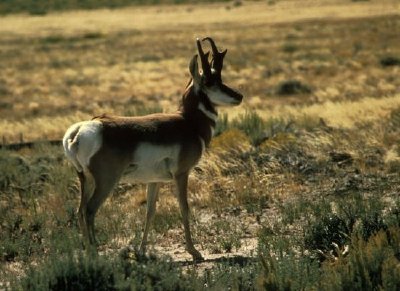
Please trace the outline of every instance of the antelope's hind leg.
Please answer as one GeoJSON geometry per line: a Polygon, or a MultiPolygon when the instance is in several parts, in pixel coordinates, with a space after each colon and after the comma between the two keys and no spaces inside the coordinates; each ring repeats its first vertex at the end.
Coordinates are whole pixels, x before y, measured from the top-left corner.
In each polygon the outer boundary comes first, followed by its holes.
{"type": "Polygon", "coordinates": [[[92,245],[96,245],[94,222],[97,211],[104,202],[111,192],[115,185],[119,180],[125,168],[126,162],[122,159],[105,154],[94,155],[91,160],[89,168],[90,173],[93,179],[94,187],[93,193],[90,197],[86,204],[85,218],[89,237],[89,241],[92,245]]]}
{"type": "Polygon", "coordinates": [[[150,227],[151,224],[153,220],[156,209],[156,204],[158,197],[159,189],[160,185],[157,183],[149,183],[147,186],[147,208],[146,217],[145,228],[143,234],[142,240],[140,245],[139,252],[141,255],[145,254],[146,250],[146,246],[148,234],[150,227]]]}
{"type": "Polygon", "coordinates": [[[80,205],[78,209],[78,220],[79,226],[83,235],[86,247],[94,244],[94,242],[90,235],[87,220],[87,204],[93,192],[93,186],[90,182],[89,172],[85,174],[83,171],[77,171],[80,183],[81,195],[80,205]]]}

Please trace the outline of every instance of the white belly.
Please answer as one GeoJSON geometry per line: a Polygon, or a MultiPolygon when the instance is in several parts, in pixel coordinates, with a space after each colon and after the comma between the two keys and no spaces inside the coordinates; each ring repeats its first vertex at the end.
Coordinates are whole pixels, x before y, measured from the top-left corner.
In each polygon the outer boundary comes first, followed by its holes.
{"type": "Polygon", "coordinates": [[[134,153],[132,161],[126,171],[123,178],[125,180],[129,180],[133,182],[145,183],[156,182],[164,182],[172,180],[177,170],[180,147],[179,145],[174,145],[164,146],[148,143],[139,144],[134,153]]]}

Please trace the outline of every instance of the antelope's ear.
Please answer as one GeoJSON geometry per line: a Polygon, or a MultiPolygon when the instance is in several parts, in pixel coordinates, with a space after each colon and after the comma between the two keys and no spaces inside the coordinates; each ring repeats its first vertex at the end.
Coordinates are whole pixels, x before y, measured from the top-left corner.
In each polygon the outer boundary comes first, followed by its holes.
{"type": "Polygon", "coordinates": [[[201,80],[201,74],[200,76],[198,65],[198,60],[197,62],[198,55],[194,55],[190,62],[189,66],[189,70],[192,78],[195,85],[199,85],[201,80]]]}

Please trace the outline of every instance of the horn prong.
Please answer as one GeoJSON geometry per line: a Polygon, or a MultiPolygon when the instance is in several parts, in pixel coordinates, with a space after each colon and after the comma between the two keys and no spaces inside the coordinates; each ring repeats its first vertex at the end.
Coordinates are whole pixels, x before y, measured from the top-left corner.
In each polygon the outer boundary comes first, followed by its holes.
{"type": "Polygon", "coordinates": [[[214,40],[210,37],[206,37],[201,40],[203,41],[209,41],[210,44],[213,52],[213,55],[217,55],[219,53],[218,49],[215,44],[214,40]]]}
{"type": "Polygon", "coordinates": [[[212,51],[212,67],[216,72],[217,76],[218,74],[220,79],[221,77],[221,73],[223,66],[223,60],[227,51],[226,49],[220,53],[214,41],[211,37],[206,37],[201,40],[203,41],[208,41],[210,44],[212,51]]]}
{"type": "Polygon", "coordinates": [[[204,73],[206,77],[210,77],[211,75],[211,69],[210,64],[208,60],[209,54],[209,52],[205,53],[204,52],[202,48],[201,43],[199,38],[197,38],[196,41],[197,46],[198,50],[202,65],[203,75],[204,73]]]}

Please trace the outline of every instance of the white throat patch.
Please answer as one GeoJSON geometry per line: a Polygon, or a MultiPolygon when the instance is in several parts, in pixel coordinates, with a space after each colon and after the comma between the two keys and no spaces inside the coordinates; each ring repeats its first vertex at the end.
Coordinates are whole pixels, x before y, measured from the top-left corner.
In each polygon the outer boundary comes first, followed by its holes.
{"type": "Polygon", "coordinates": [[[198,106],[198,109],[202,112],[209,118],[215,122],[217,122],[218,116],[217,114],[210,111],[205,108],[204,104],[200,102],[198,106]]]}
{"type": "Polygon", "coordinates": [[[219,87],[215,86],[214,86],[210,88],[204,88],[204,92],[209,98],[212,103],[216,105],[222,106],[226,106],[233,105],[235,101],[232,97],[221,91],[219,87]]]}

